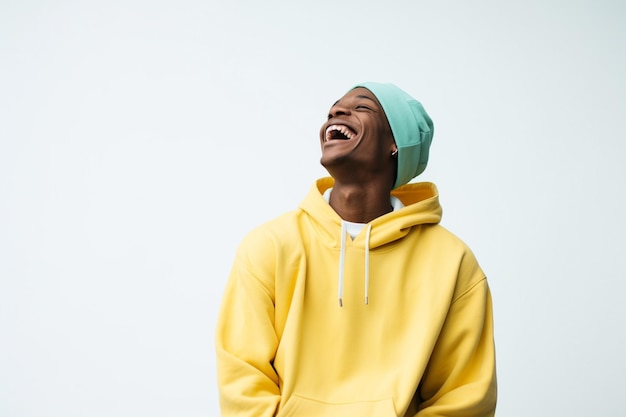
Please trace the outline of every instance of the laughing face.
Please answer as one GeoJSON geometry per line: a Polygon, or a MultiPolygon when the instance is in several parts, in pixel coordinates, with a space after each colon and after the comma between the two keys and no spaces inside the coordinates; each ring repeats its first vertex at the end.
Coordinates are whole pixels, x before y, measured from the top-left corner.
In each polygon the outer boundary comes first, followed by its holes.
{"type": "Polygon", "coordinates": [[[348,172],[351,176],[364,175],[379,175],[383,173],[394,172],[395,168],[395,160],[390,156],[395,149],[395,144],[390,127],[383,109],[377,99],[368,89],[360,87],[350,91],[334,104],[329,111],[327,122],[322,125],[320,132],[320,138],[322,150],[321,163],[336,180],[338,175],[344,175],[348,172]]]}

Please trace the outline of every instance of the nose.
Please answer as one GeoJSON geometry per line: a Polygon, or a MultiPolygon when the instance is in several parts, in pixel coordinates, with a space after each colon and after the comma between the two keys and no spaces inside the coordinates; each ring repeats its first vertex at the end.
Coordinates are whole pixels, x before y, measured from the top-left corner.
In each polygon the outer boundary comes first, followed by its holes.
{"type": "Polygon", "coordinates": [[[343,115],[349,115],[350,111],[348,107],[344,106],[339,103],[336,103],[330,110],[329,114],[329,118],[331,118],[343,115]]]}

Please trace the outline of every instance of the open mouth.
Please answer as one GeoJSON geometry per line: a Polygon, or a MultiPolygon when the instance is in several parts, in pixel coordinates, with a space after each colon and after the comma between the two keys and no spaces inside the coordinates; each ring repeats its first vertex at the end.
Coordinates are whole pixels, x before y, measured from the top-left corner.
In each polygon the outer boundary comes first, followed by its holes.
{"type": "Polygon", "coordinates": [[[346,126],[342,125],[332,125],[327,128],[325,134],[325,142],[328,142],[332,140],[349,140],[353,138],[356,134],[356,133],[346,126]]]}

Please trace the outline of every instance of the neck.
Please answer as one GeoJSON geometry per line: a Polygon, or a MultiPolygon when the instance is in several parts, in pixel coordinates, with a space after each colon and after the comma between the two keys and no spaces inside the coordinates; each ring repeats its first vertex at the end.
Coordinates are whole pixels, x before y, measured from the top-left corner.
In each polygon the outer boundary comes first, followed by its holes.
{"type": "Polygon", "coordinates": [[[337,213],[344,220],[356,223],[366,223],[393,210],[390,203],[390,194],[391,190],[389,187],[375,186],[375,184],[344,184],[335,182],[330,198],[330,205],[337,213]]]}

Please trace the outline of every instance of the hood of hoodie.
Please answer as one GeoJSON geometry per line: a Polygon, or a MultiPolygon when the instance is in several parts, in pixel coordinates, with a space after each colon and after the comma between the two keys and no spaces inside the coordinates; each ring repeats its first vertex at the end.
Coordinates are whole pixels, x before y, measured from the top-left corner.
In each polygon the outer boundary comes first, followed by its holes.
{"type": "MultiPolygon", "coordinates": [[[[400,239],[407,235],[413,226],[424,224],[436,224],[440,222],[442,215],[442,209],[439,201],[437,188],[433,183],[427,182],[406,184],[393,190],[390,194],[400,199],[406,207],[386,214],[375,219],[367,224],[372,227],[369,232],[369,250],[382,246],[400,239]]],[[[321,237],[329,246],[336,247],[341,246],[341,239],[342,219],[323,198],[323,193],[334,185],[334,180],[330,177],[318,179],[300,205],[300,209],[307,213],[319,226],[318,232],[321,237]]],[[[357,246],[365,246],[365,230],[352,241],[357,246]]]]}

